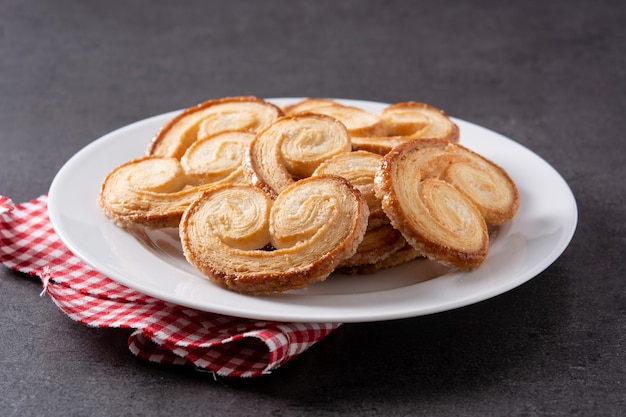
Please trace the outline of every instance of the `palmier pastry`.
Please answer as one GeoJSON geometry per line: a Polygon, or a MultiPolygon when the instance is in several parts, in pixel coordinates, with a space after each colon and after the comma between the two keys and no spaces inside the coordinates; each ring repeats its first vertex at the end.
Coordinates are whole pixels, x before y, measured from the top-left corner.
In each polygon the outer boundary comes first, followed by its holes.
{"type": "Polygon", "coordinates": [[[340,263],[354,254],[364,235],[367,225],[368,207],[361,194],[344,179],[336,176],[319,176],[300,180],[282,191],[274,201],[257,187],[249,185],[224,185],[207,191],[189,206],[182,218],[179,229],[183,250],[188,261],[215,283],[229,289],[246,294],[269,294],[303,287],[325,279],[340,263]]]}
{"type": "Polygon", "coordinates": [[[198,193],[211,185],[196,187],[188,187],[185,172],[177,159],[173,158],[147,156],[123,163],[111,171],[103,181],[98,197],[98,202],[106,215],[118,226],[128,228],[139,226],[152,228],[171,227],[177,227],[185,209],[196,197],[198,193]]]}
{"type": "Polygon", "coordinates": [[[282,109],[259,98],[247,96],[229,97],[207,101],[185,110],[164,126],[157,134],[148,147],[147,154],[180,158],[191,144],[199,138],[211,135],[228,130],[241,130],[254,133],[260,130],[279,117],[283,115],[282,109]]]}
{"type": "Polygon", "coordinates": [[[285,116],[277,120],[258,133],[250,145],[243,162],[244,172],[248,181],[252,184],[260,187],[274,198],[297,179],[309,177],[322,162],[338,154],[349,152],[351,148],[350,138],[346,129],[342,123],[331,117],[319,114],[307,113],[298,114],[285,116]]]}
{"type": "Polygon", "coordinates": [[[444,111],[428,104],[410,101],[391,105],[382,110],[380,117],[385,128],[385,134],[375,138],[370,135],[354,136],[352,140],[354,149],[366,150],[384,155],[394,147],[412,139],[441,139],[453,142],[458,142],[460,133],[459,128],[444,111]]]}
{"type": "Polygon", "coordinates": [[[386,135],[403,137],[407,139],[424,138],[436,138],[445,139],[451,141],[457,141],[459,137],[459,128],[449,117],[444,111],[426,103],[422,103],[411,101],[407,101],[390,105],[383,109],[380,115],[386,128],[386,135]]]}
{"type": "Polygon", "coordinates": [[[339,272],[350,275],[372,274],[384,269],[395,267],[422,257],[422,254],[416,249],[405,241],[404,246],[373,263],[366,263],[350,266],[344,265],[337,269],[339,272]]]}
{"type": "Polygon", "coordinates": [[[392,268],[414,260],[423,257],[421,252],[406,242],[403,247],[377,262],[369,266],[369,269],[361,269],[360,273],[372,273],[382,269],[392,268]]]}
{"type": "Polygon", "coordinates": [[[283,112],[286,114],[292,114],[304,112],[310,112],[316,108],[331,105],[335,105],[339,103],[332,99],[326,98],[305,98],[297,102],[283,107],[283,112]]]}
{"type": "Polygon", "coordinates": [[[346,179],[361,192],[367,202],[370,212],[368,223],[368,230],[355,255],[343,263],[342,267],[353,267],[376,264],[408,244],[400,233],[389,224],[389,220],[382,208],[380,199],[375,195],[374,186],[374,178],[383,157],[381,155],[365,151],[355,151],[338,155],[322,163],[316,170],[313,175],[322,175],[327,174],[338,175],[346,179]]]}
{"type": "Polygon", "coordinates": [[[503,169],[485,158],[458,144],[442,140],[413,140],[395,148],[385,156],[375,179],[375,190],[393,226],[397,228],[411,245],[424,255],[445,265],[462,269],[474,269],[482,263],[487,255],[489,243],[487,224],[502,224],[513,217],[519,205],[519,196],[516,186],[503,169]]]}
{"type": "Polygon", "coordinates": [[[226,131],[198,139],[188,148],[180,161],[189,182],[195,185],[210,183],[236,183],[244,181],[242,163],[243,157],[250,143],[254,137],[253,133],[242,131],[226,131]]]}
{"type": "Polygon", "coordinates": [[[381,155],[365,151],[356,151],[354,152],[347,152],[336,156],[325,161],[314,171],[313,175],[331,174],[340,176],[346,179],[362,193],[368,204],[370,211],[369,228],[374,228],[388,222],[388,218],[382,209],[381,202],[375,194],[374,189],[374,178],[377,170],[382,160],[381,155]]]}
{"type": "Polygon", "coordinates": [[[351,136],[360,137],[379,136],[385,134],[385,126],[379,116],[356,107],[337,104],[314,107],[309,111],[319,114],[324,114],[335,118],[343,123],[346,127],[351,136]]]}
{"type": "Polygon", "coordinates": [[[334,100],[325,98],[307,98],[291,105],[286,106],[284,110],[286,114],[293,114],[299,112],[310,112],[320,114],[324,114],[335,118],[343,123],[351,136],[380,136],[385,134],[385,127],[381,118],[377,115],[357,107],[344,105],[334,100]]]}
{"type": "Polygon", "coordinates": [[[443,154],[437,159],[439,164],[444,165],[450,160],[450,164],[441,174],[441,178],[452,185],[472,201],[472,203],[476,206],[488,225],[499,226],[511,220],[519,209],[519,192],[514,182],[504,169],[480,155],[458,144],[451,144],[443,149],[443,154]]]}
{"type": "Polygon", "coordinates": [[[400,232],[394,228],[389,224],[385,224],[372,229],[368,229],[364,237],[355,254],[350,258],[344,261],[341,265],[343,267],[351,267],[376,264],[404,247],[407,243],[400,232]]]}

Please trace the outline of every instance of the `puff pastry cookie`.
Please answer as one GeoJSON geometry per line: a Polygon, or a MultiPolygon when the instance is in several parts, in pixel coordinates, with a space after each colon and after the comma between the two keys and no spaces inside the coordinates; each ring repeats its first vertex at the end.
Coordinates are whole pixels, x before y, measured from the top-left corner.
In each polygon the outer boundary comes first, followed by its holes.
{"type": "Polygon", "coordinates": [[[394,104],[375,114],[325,98],[306,98],[283,109],[251,95],[210,100],[183,111],[161,128],[149,145],[145,156],[123,163],[105,176],[97,200],[106,215],[117,225],[127,228],[178,227],[185,257],[197,269],[220,286],[246,294],[270,294],[300,288],[325,279],[335,270],[353,274],[371,273],[424,256],[451,268],[474,269],[484,261],[489,249],[488,226],[497,226],[510,221],[519,208],[519,191],[503,168],[459,144],[459,128],[443,111],[427,104],[411,101],[394,104]]]}
{"type": "Polygon", "coordinates": [[[394,147],[411,140],[418,139],[440,139],[454,142],[458,142],[460,135],[459,128],[444,111],[426,103],[412,101],[402,102],[390,105],[383,109],[379,114],[375,114],[325,98],[306,98],[282,109],[288,114],[300,111],[306,111],[329,115],[336,118],[346,125],[350,134],[353,150],[364,150],[384,155],[394,147]]]}
{"type": "Polygon", "coordinates": [[[283,112],[286,114],[292,114],[304,112],[310,112],[316,108],[332,105],[339,105],[339,103],[332,99],[324,98],[305,98],[297,102],[283,107],[283,112]]]}
{"type": "Polygon", "coordinates": [[[273,198],[298,179],[309,177],[322,162],[336,155],[349,152],[351,148],[350,137],[344,125],[336,119],[325,115],[309,113],[300,113],[285,116],[272,123],[256,135],[244,157],[244,172],[248,181],[252,184],[261,188],[273,198]]]}
{"type": "Polygon", "coordinates": [[[98,202],[105,214],[118,225],[125,228],[140,227],[156,228],[177,227],[185,208],[197,197],[198,193],[212,186],[230,183],[239,183],[244,181],[242,163],[243,155],[254,135],[248,132],[236,131],[226,131],[195,141],[186,151],[180,161],[172,157],[147,156],[126,162],[112,170],[103,181],[98,197],[98,202]]]}
{"type": "Polygon", "coordinates": [[[489,243],[487,224],[499,225],[511,219],[519,208],[519,195],[516,186],[504,170],[492,162],[461,145],[440,140],[415,140],[395,148],[385,156],[375,179],[376,195],[382,199],[382,206],[393,224],[413,247],[426,256],[449,266],[462,269],[474,269],[482,263],[487,255],[489,243]]]}
{"type": "Polygon", "coordinates": [[[362,193],[370,208],[369,228],[374,228],[388,222],[388,219],[382,208],[380,199],[375,195],[374,186],[374,178],[377,170],[382,160],[381,155],[365,151],[355,151],[340,154],[321,163],[314,172],[313,175],[321,175],[328,174],[341,176],[346,179],[362,193]]]}
{"type": "Polygon", "coordinates": [[[338,120],[344,124],[351,136],[376,136],[385,134],[385,127],[382,120],[379,116],[356,107],[343,105],[333,100],[324,98],[307,98],[284,108],[285,114],[292,114],[300,112],[311,112],[330,116],[338,120]]]}
{"type": "Polygon", "coordinates": [[[367,205],[360,193],[343,178],[332,176],[319,176],[301,180],[289,186],[278,195],[275,201],[259,188],[249,185],[228,185],[215,188],[204,193],[185,212],[180,225],[180,234],[185,256],[191,264],[217,284],[235,291],[248,294],[266,294],[304,287],[311,283],[324,280],[339,264],[355,253],[366,231],[368,211],[367,205]]]}
{"type": "Polygon", "coordinates": [[[210,183],[236,183],[245,181],[242,164],[244,155],[254,137],[253,133],[242,131],[225,131],[220,133],[209,135],[195,141],[186,151],[180,161],[190,184],[199,185],[210,183]]]}
{"type": "Polygon", "coordinates": [[[444,111],[428,104],[410,101],[393,104],[382,110],[380,116],[385,127],[385,134],[378,137],[366,136],[352,137],[353,149],[360,149],[378,153],[385,154],[398,145],[414,139],[440,139],[452,142],[458,142],[460,134],[459,128],[444,111]]]}
{"type": "Polygon", "coordinates": [[[200,138],[229,130],[241,130],[254,133],[259,131],[282,115],[282,110],[278,107],[257,97],[249,96],[238,96],[209,100],[195,106],[186,109],[159,130],[147,149],[147,154],[180,158],[191,144],[200,138]]]}
{"type": "Polygon", "coordinates": [[[383,269],[392,268],[414,260],[423,257],[419,251],[405,241],[403,246],[373,262],[361,263],[354,265],[349,265],[349,262],[344,263],[337,271],[350,275],[354,275],[373,274],[383,269]]]}
{"type": "Polygon", "coordinates": [[[402,235],[395,229],[389,225],[389,220],[382,208],[380,199],[375,195],[374,186],[375,175],[382,161],[382,156],[377,154],[365,151],[354,151],[341,154],[325,161],[316,169],[313,175],[337,175],[346,179],[361,192],[369,207],[368,230],[355,255],[342,263],[342,267],[352,267],[375,264],[405,246],[406,242],[402,235]]]}
{"type": "Polygon", "coordinates": [[[389,257],[404,247],[408,244],[399,231],[394,228],[389,224],[386,224],[372,229],[368,229],[363,239],[356,252],[353,256],[342,263],[340,267],[356,267],[376,264],[389,257]]]}
{"type": "Polygon", "coordinates": [[[129,161],[118,166],[107,175],[102,184],[98,196],[98,202],[105,214],[117,225],[124,228],[143,227],[153,228],[176,227],[186,207],[196,198],[198,192],[209,186],[187,187],[187,179],[184,170],[177,159],[148,156],[129,161]]]}

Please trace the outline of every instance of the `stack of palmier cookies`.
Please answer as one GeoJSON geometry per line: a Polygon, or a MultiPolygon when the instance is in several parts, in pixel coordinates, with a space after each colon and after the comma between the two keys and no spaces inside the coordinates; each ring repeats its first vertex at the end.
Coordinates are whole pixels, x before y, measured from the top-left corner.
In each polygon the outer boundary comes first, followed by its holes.
{"type": "Polygon", "coordinates": [[[216,284],[245,294],[269,294],[300,288],[326,279],[335,269],[352,274],[370,273],[424,256],[453,268],[470,270],[479,267],[487,256],[489,245],[488,226],[498,226],[512,219],[519,206],[519,194],[515,184],[502,168],[459,143],[460,129],[444,112],[426,103],[406,102],[391,105],[376,114],[326,98],[307,98],[282,108],[260,98],[245,96],[211,100],[187,109],[164,125],[147,147],[146,155],[118,166],[105,177],[98,196],[98,204],[113,222],[123,228],[154,228],[177,227],[186,259],[216,284]]]}

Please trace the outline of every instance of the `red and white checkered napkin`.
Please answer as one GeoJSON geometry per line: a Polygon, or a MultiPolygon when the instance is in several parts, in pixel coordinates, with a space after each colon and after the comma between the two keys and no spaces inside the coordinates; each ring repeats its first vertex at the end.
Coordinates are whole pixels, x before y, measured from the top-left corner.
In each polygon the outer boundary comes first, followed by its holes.
{"type": "Polygon", "coordinates": [[[44,290],[62,311],[76,321],[91,326],[135,329],[128,341],[129,349],[137,356],[150,361],[167,364],[191,365],[211,371],[220,376],[239,377],[253,377],[267,374],[288,362],[336,329],[339,323],[286,323],[258,321],[203,312],[170,303],[141,294],[120,284],[93,270],[70,252],[55,233],[47,215],[47,195],[26,203],[14,204],[8,197],[0,196],[0,260],[5,266],[42,278],[44,290]]]}

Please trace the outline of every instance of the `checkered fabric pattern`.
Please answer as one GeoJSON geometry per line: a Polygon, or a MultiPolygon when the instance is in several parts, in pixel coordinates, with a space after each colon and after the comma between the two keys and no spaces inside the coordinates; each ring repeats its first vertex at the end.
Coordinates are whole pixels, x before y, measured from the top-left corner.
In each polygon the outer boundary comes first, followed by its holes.
{"type": "Polygon", "coordinates": [[[267,374],[283,365],[335,330],[341,324],[335,323],[286,323],[258,321],[209,313],[180,306],[147,296],[130,289],[91,269],[67,249],[55,233],[47,215],[47,196],[44,195],[27,203],[15,205],[8,197],[0,196],[0,262],[9,268],[40,277],[44,286],[43,294],[47,293],[57,306],[72,319],[89,326],[136,329],[127,340],[130,351],[137,356],[152,362],[193,366],[227,377],[254,377],[267,374]]]}

